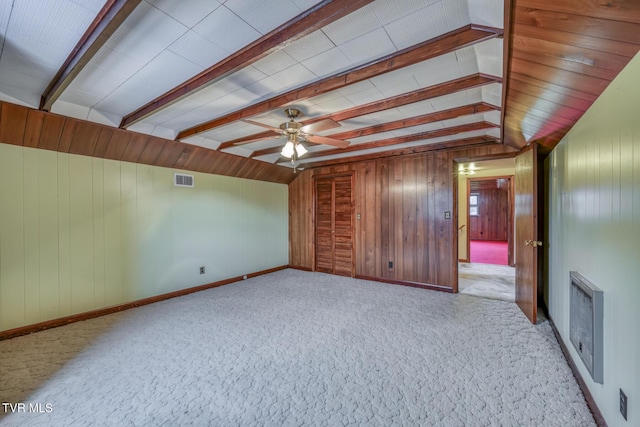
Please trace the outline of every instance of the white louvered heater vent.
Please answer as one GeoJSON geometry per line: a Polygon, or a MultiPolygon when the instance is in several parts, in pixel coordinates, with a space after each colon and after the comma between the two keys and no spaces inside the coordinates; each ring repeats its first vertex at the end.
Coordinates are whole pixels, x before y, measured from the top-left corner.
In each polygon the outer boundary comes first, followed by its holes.
{"type": "Polygon", "coordinates": [[[578,272],[570,271],[571,284],[570,293],[570,340],[587,368],[593,380],[597,383],[603,384],[603,292],[578,272]]]}
{"type": "Polygon", "coordinates": [[[180,187],[194,187],[194,176],[190,175],[175,173],[174,176],[174,185],[180,187]]]}

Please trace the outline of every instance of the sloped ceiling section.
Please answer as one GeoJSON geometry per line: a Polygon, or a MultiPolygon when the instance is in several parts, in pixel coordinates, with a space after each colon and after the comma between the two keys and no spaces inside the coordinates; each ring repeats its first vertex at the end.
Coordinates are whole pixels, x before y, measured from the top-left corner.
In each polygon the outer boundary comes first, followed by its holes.
{"type": "Polygon", "coordinates": [[[380,157],[485,144],[504,144],[518,149],[535,140],[552,147],[638,49],[638,2],[609,2],[603,6],[597,0],[522,1],[482,0],[167,0],[51,0],[44,2],[13,0],[0,3],[0,100],[164,139],[186,146],[203,170],[220,153],[245,160],[251,169],[257,162],[279,168],[306,168],[380,157]],[[312,136],[301,140],[308,152],[293,162],[279,154],[286,140],[278,131],[280,124],[289,120],[284,110],[293,108],[301,111],[294,121],[309,127],[312,136]]]}

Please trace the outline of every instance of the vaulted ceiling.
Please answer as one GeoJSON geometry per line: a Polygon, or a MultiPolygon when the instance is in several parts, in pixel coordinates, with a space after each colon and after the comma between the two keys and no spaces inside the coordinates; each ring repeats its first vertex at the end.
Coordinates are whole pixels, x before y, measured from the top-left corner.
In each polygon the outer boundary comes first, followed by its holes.
{"type": "MultiPolygon", "coordinates": [[[[197,148],[202,163],[214,160],[219,152],[287,168],[310,168],[364,159],[483,144],[502,144],[520,149],[535,141],[550,151],[640,48],[640,2],[585,0],[372,0],[86,0],[51,0],[45,1],[13,0],[0,2],[0,100],[170,140],[197,148]],[[289,120],[283,110],[297,108],[302,114],[294,119],[304,126],[300,141],[310,151],[293,162],[279,154],[285,142],[278,125],[289,120]]],[[[172,146],[159,144],[157,159],[172,146]]]]}

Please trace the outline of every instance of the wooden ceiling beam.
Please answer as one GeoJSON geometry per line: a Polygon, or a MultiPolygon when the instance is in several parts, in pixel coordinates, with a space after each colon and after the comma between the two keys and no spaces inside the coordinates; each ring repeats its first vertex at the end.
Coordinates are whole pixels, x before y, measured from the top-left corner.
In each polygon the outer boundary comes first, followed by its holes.
{"type": "MultiPolygon", "coordinates": [[[[302,126],[313,124],[324,120],[329,119],[339,122],[357,117],[382,111],[454,93],[494,83],[501,83],[502,79],[499,77],[481,74],[472,75],[441,83],[425,88],[355,107],[338,112],[318,117],[301,122],[302,126]]],[[[266,139],[275,133],[269,131],[251,135],[221,143],[217,150],[221,150],[230,147],[238,143],[244,142],[251,139],[262,138],[266,139]]]]}
{"type": "Polygon", "coordinates": [[[254,63],[270,54],[282,49],[297,40],[355,11],[372,2],[374,0],[325,0],[293,18],[284,24],[204,71],[139,108],[123,117],[120,127],[125,128],[182,99],[197,90],[207,85],[214,83],[235,72],[254,63]]]}
{"type": "MultiPolygon", "coordinates": [[[[417,126],[434,122],[456,118],[462,116],[491,111],[500,111],[499,107],[483,102],[463,106],[409,118],[353,130],[345,132],[329,135],[328,136],[335,139],[348,140],[353,138],[362,137],[409,127],[417,126]]],[[[279,146],[254,151],[250,157],[257,157],[265,155],[277,153],[281,150],[280,144],[279,146]]]]}
{"type": "Polygon", "coordinates": [[[475,147],[485,145],[495,145],[500,143],[497,138],[486,136],[468,138],[440,143],[428,144],[420,146],[408,148],[398,149],[362,155],[322,161],[305,163],[300,163],[298,166],[299,169],[307,169],[328,166],[332,166],[337,164],[350,163],[358,161],[373,160],[383,158],[417,154],[426,152],[450,150],[471,147],[475,147]]]}
{"type": "Polygon", "coordinates": [[[177,134],[176,141],[208,131],[224,125],[278,108],[290,103],[303,100],[339,89],[349,85],[393,71],[479,43],[502,35],[502,29],[472,25],[468,25],[445,34],[362,65],[292,90],[242,109],[181,131],[177,134]]]}
{"type": "Polygon", "coordinates": [[[141,2],[141,0],[108,0],[78,42],[41,96],[40,106],[41,110],[49,111],[54,103],[99,50],[141,2]]]}
{"type": "MultiPolygon", "coordinates": [[[[477,122],[428,131],[364,143],[351,145],[345,148],[338,148],[312,152],[305,155],[304,159],[329,156],[364,150],[389,146],[429,139],[460,134],[461,133],[500,127],[496,124],[484,121],[477,122]]],[[[282,158],[278,163],[287,163],[287,159],[282,158]]]]}

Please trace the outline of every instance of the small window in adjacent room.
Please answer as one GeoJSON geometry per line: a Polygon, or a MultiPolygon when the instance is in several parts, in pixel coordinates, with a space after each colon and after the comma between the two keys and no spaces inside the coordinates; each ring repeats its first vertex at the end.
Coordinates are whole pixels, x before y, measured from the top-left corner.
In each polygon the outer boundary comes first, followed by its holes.
{"type": "Polygon", "coordinates": [[[478,216],[478,193],[472,193],[470,194],[469,203],[469,212],[470,216],[478,216]]]}

